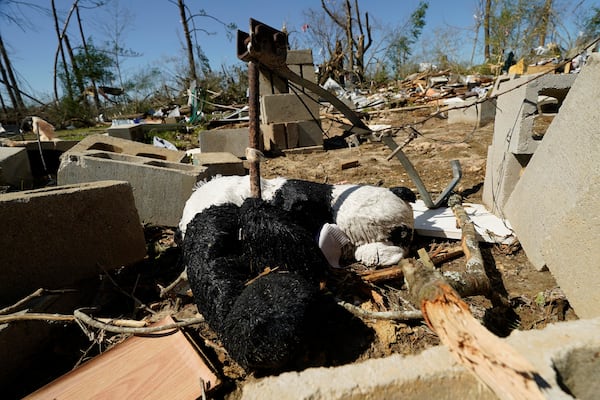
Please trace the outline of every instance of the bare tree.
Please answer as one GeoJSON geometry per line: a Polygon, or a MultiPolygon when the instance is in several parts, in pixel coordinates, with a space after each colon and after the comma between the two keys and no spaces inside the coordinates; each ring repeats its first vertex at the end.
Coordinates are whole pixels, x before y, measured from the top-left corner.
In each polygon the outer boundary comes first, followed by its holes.
{"type": "Polygon", "coordinates": [[[0,54],[2,58],[0,64],[2,65],[1,70],[2,76],[8,93],[14,108],[18,111],[20,110],[24,110],[25,106],[19,89],[18,84],[13,71],[12,66],[2,39],[2,37],[0,34],[0,54]]]}
{"type": "Polygon", "coordinates": [[[363,17],[359,9],[358,0],[354,0],[354,6],[353,8],[349,0],[345,0],[343,11],[343,15],[337,14],[326,5],[325,0],[321,0],[321,5],[323,9],[334,23],[344,30],[346,38],[346,48],[345,55],[348,61],[348,66],[352,72],[355,72],[360,82],[364,82],[365,70],[364,56],[366,52],[370,47],[372,43],[371,27],[369,21],[369,14],[365,12],[363,24],[363,17]]]}

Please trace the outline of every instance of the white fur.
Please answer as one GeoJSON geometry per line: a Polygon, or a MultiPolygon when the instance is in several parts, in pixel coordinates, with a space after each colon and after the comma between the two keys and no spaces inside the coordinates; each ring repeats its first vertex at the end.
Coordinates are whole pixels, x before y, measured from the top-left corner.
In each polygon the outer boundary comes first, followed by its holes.
{"type": "MultiPolygon", "coordinates": [[[[367,265],[395,265],[405,254],[405,250],[389,242],[391,230],[403,225],[413,228],[414,224],[412,207],[386,188],[364,185],[333,185],[332,204],[334,222],[349,239],[355,248],[355,258],[367,265]]],[[[185,206],[179,228],[184,236],[187,225],[197,213],[213,205],[232,203],[239,206],[250,196],[249,176],[226,176],[215,178],[201,185],[192,193],[185,206]]],[[[262,198],[267,201],[272,199],[276,191],[287,181],[284,177],[273,179],[261,179],[262,198]]]]}
{"type": "MultiPolygon", "coordinates": [[[[183,239],[188,223],[193,219],[196,214],[213,205],[219,205],[230,203],[240,206],[246,198],[250,197],[250,189],[249,176],[222,176],[216,177],[209,181],[199,183],[185,204],[181,220],[179,226],[183,239]]],[[[269,200],[273,198],[274,193],[287,180],[284,178],[276,178],[272,179],[261,179],[261,183],[262,199],[269,200]]]]}

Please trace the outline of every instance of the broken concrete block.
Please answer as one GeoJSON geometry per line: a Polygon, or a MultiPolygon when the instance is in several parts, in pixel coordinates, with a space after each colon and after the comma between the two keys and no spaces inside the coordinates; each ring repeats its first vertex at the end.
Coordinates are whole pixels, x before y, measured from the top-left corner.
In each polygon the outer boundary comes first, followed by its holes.
{"type": "Polygon", "coordinates": [[[27,151],[25,148],[19,147],[0,147],[0,186],[10,186],[18,190],[29,189],[33,188],[33,178],[27,151]]]}
{"type": "Polygon", "coordinates": [[[220,129],[200,131],[199,136],[199,146],[203,153],[214,152],[228,152],[238,157],[245,157],[246,148],[249,146],[249,127],[244,127],[242,128],[220,129]]]}
{"type": "Polygon", "coordinates": [[[459,106],[462,108],[448,108],[448,124],[461,123],[473,124],[476,127],[481,127],[494,120],[496,112],[496,100],[488,100],[481,103],[475,104],[478,99],[471,99],[450,105],[453,107],[459,106]]]}
{"type": "Polygon", "coordinates": [[[299,128],[298,124],[294,123],[287,123],[285,124],[286,130],[286,142],[287,144],[286,148],[288,149],[292,149],[298,147],[299,139],[299,128]]]}
{"type": "Polygon", "coordinates": [[[312,50],[310,49],[302,49],[300,50],[288,50],[286,57],[286,64],[291,65],[312,65],[313,61],[312,50]]]}
{"type": "Polygon", "coordinates": [[[600,205],[600,136],[597,132],[600,125],[600,113],[596,101],[600,96],[598,81],[600,74],[600,54],[594,53],[588,60],[568,94],[558,114],[553,121],[504,207],[505,213],[514,229],[529,259],[537,269],[547,266],[556,278],[559,286],[564,289],[576,312],[582,318],[600,314],[600,303],[598,299],[598,288],[600,284],[600,258],[598,220],[597,216],[600,205]]]}
{"type": "Polygon", "coordinates": [[[144,141],[145,137],[145,132],[143,124],[137,124],[125,124],[113,126],[107,129],[107,132],[109,136],[125,139],[133,141],[144,141]]]}
{"type": "Polygon", "coordinates": [[[58,172],[58,183],[62,185],[113,179],[128,181],[132,187],[136,205],[141,221],[145,224],[168,226],[177,226],[186,200],[190,196],[197,181],[207,178],[207,167],[171,162],[144,157],[139,157],[116,153],[100,151],[88,151],[84,153],[68,152],[63,155],[58,172]]]}
{"type": "Polygon", "coordinates": [[[245,169],[241,159],[228,152],[214,152],[204,153],[200,151],[192,153],[192,160],[193,164],[207,168],[206,172],[208,176],[213,176],[220,175],[224,176],[235,175],[243,175],[247,174],[247,170],[245,169]]]}
{"type": "Polygon", "coordinates": [[[267,69],[259,67],[259,91],[261,95],[277,94],[289,92],[288,85],[287,81],[271,71],[267,69]]]}
{"type": "MultiPolygon", "coordinates": [[[[255,380],[244,385],[241,396],[242,400],[277,399],[283,400],[396,399],[410,400],[433,399],[467,399],[490,400],[499,398],[465,368],[460,366],[445,346],[438,346],[423,351],[419,355],[403,356],[397,354],[379,359],[373,359],[332,368],[310,368],[300,372],[288,372],[255,380]]],[[[600,389],[599,379],[595,379],[600,369],[597,354],[600,344],[600,318],[588,320],[581,320],[552,324],[541,330],[520,331],[516,329],[505,341],[532,363],[540,382],[544,382],[543,393],[547,399],[565,400],[574,398],[561,389],[565,387],[577,398],[594,398],[600,389]]]]}
{"type": "Polygon", "coordinates": [[[147,144],[137,142],[126,139],[99,134],[95,134],[86,137],[70,149],[71,152],[82,153],[91,150],[109,152],[135,156],[145,157],[177,163],[187,161],[187,154],[183,151],[176,151],[147,144]]]}
{"type": "Polygon", "coordinates": [[[319,120],[319,112],[320,106],[315,95],[312,97],[303,93],[298,94],[281,94],[261,96],[260,102],[261,110],[261,119],[263,124],[280,123],[298,121],[315,120],[319,120]]]}
{"type": "Polygon", "coordinates": [[[549,75],[530,81],[534,76],[513,77],[508,79],[499,79],[494,89],[494,95],[498,94],[492,145],[488,155],[485,182],[483,192],[483,203],[497,215],[501,217],[504,206],[520,177],[521,169],[525,167],[531,156],[536,150],[543,136],[536,134],[533,129],[535,120],[538,115],[538,96],[551,96],[558,99],[558,103],[562,104],[574,80],[577,75],[549,75]]]}
{"type": "Polygon", "coordinates": [[[291,142],[288,148],[299,147],[318,146],[323,145],[323,132],[319,123],[319,122],[311,120],[312,121],[307,121],[289,122],[285,124],[288,131],[292,131],[294,134],[288,134],[288,138],[296,139],[297,146],[291,146],[291,142]]]}
{"type": "Polygon", "coordinates": [[[95,276],[102,271],[100,267],[108,270],[140,261],[146,253],[143,231],[136,209],[131,186],[125,181],[105,181],[4,194],[0,195],[0,220],[3,224],[3,233],[0,237],[0,248],[4,249],[0,254],[0,304],[9,304],[39,288],[52,289],[65,288],[77,281],[95,276]]]}
{"type": "Polygon", "coordinates": [[[287,148],[286,128],[284,123],[279,123],[277,124],[261,124],[260,127],[263,138],[264,146],[265,151],[275,151],[287,148]]]}

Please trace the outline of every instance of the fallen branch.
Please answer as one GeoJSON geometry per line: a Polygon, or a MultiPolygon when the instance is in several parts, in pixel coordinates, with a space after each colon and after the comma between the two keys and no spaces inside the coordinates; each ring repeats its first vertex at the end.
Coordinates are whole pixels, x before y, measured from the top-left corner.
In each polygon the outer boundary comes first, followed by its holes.
{"type": "Polygon", "coordinates": [[[2,324],[19,321],[30,321],[34,320],[50,322],[58,321],[67,322],[80,322],[92,327],[114,333],[137,334],[146,334],[170,330],[201,323],[205,321],[204,317],[193,318],[182,320],[176,323],[168,325],[149,327],[139,325],[146,325],[145,321],[102,318],[94,318],[86,314],[79,309],[74,311],[74,315],[41,313],[23,313],[4,315],[0,315],[0,324],[2,324]]]}
{"type": "Polygon", "coordinates": [[[415,265],[403,264],[405,278],[412,294],[420,306],[427,325],[439,336],[442,343],[447,346],[457,360],[484,383],[501,399],[511,400],[516,399],[544,399],[538,383],[544,381],[528,361],[504,341],[492,334],[473,317],[468,306],[437,271],[426,268],[418,260],[415,265]]]}
{"type": "Polygon", "coordinates": [[[453,287],[463,296],[467,296],[490,293],[491,285],[485,271],[483,260],[479,246],[474,225],[470,219],[462,205],[462,200],[459,195],[453,194],[448,198],[448,203],[455,215],[457,220],[457,225],[461,228],[462,234],[462,240],[461,244],[466,258],[466,273],[462,275],[460,279],[453,283],[453,287]]]}
{"type": "Polygon", "coordinates": [[[337,304],[341,306],[356,316],[362,318],[393,320],[405,321],[410,320],[419,320],[423,319],[423,315],[421,311],[417,310],[395,311],[377,312],[365,310],[361,308],[341,300],[337,300],[337,304]]]}
{"type": "Polygon", "coordinates": [[[369,270],[359,274],[361,279],[366,282],[372,283],[376,283],[395,279],[399,279],[403,277],[403,272],[401,266],[393,266],[377,270],[369,270]]]}
{"type": "Polygon", "coordinates": [[[73,292],[77,291],[73,289],[55,290],[50,290],[39,288],[27,296],[10,306],[0,309],[0,315],[12,313],[31,300],[48,294],[60,294],[73,292]]]}

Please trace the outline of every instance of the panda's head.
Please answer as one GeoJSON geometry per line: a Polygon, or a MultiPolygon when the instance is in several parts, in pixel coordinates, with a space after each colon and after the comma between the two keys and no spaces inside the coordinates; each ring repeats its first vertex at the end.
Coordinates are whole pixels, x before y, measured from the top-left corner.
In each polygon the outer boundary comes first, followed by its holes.
{"type": "Polygon", "coordinates": [[[29,116],[24,118],[21,122],[20,127],[20,131],[22,134],[32,132],[33,130],[33,117],[29,116]]]}

